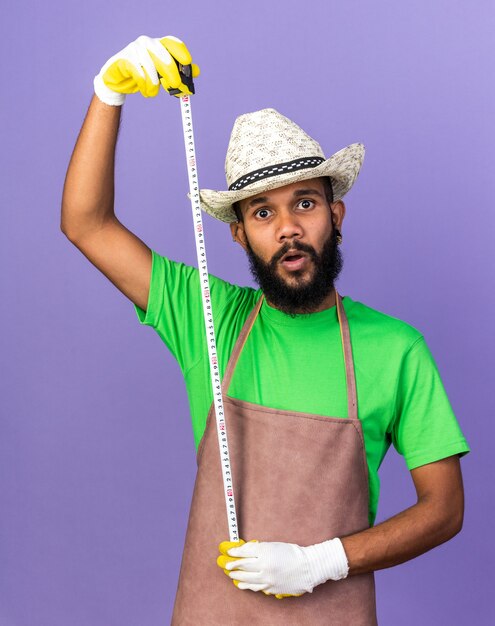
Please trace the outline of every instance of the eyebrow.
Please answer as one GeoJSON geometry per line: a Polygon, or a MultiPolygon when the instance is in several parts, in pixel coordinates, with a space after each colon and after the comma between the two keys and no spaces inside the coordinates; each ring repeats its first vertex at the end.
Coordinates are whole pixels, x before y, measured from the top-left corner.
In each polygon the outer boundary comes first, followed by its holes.
{"type": "Polygon", "coordinates": [[[301,189],[294,192],[293,197],[299,197],[307,195],[316,195],[322,198],[324,197],[322,193],[319,190],[311,188],[307,188],[309,189],[301,189]]]}
{"type": "MultiPolygon", "coordinates": [[[[319,196],[320,198],[324,198],[323,194],[319,190],[312,188],[305,189],[301,189],[297,190],[293,193],[293,198],[296,198],[304,196],[313,195],[319,196]]],[[[251,208],[263,203],[269,202],[269,197],[263,196],[264,197],[259,197],[252,200],[247,204],[247,208],[251,208]]]]}

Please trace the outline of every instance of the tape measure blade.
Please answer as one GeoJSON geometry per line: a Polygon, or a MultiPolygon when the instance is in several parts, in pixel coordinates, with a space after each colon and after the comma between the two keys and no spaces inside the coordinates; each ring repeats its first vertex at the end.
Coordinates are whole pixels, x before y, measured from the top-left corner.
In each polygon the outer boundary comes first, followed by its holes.
{"type": "Polygon", "coordinates": [[[206,247],[203,227],[195,149],[190,97],[184,96],[180,98],[184,140],[193,219],[198,267],[200,275],[200,285],[205,285],[201,291],[203,311],[209,358],[211,380],[215,413],[224,491],[230,541],[238,541],[239,537],[233,483],[232,469],[231,464],[222,394],[213,317],[207,265],[206,247]]]}

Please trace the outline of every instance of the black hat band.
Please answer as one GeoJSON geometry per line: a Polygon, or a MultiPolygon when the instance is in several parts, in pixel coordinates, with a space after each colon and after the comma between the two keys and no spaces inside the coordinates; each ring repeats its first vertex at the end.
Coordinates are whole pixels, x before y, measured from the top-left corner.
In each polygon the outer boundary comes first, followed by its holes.
{"type": "Polygon", "coordinates": [[[251,184],[260,180],[289,172],[305,169],[314,168],[326,160],[321,157],[305,157],[287,162],[256,170],[238,179],[228,187],[229,191],[237,191],[251,184]]]}

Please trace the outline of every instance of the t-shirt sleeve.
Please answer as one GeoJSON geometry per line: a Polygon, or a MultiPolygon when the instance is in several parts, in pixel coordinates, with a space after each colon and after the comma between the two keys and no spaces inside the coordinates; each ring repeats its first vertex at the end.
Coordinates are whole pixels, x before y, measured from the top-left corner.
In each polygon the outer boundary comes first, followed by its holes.
{"type": "MultiPolygon", "coordinates": [[[[152,265],[149,294],[146,312],[135,304],[134,306],[139,322],[144,325],[151,326],[156,331],[178,362],[184,372],[197,362],[207,351],[203,314],[203,308],[199,280],[199,272],[196,268],[169,259],[152,250],[152,265]]],[[[238,287],[209,274],[209,279],[214,318],[226,307],[238,287]]]]}
{"type": "Polygon", "coordinates": [[[397,387],[395,416],[392,432],[392,441],[395,448],[404,457],[409,470],[456,454],[462,456],[468,453],[470,449],[463,435],[448,398],[436,364],[423,336],[420,336],[403,357],[397,387]]]}

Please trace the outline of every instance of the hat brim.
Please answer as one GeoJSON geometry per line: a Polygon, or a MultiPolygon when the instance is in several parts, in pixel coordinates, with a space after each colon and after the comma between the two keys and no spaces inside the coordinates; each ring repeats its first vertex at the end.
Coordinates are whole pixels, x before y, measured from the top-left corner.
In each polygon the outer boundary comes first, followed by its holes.
{"type": "Polygon", "coordinates": [[[340,200],[351,188],[359,173],[364,158],[365,150],[364,145],[360,143],[354,143],[340,150],[316,167],[290,172],[259,180],[238,191],[218,191],[207,189],[200,190],[200,203],[203,211],[224,222],[230,223],[238,220],[232,207],[233,203],[269,190],[304,180],[329,176],[332,180],[332,184],[334,201],[340,200]]]}

